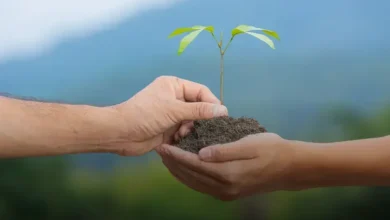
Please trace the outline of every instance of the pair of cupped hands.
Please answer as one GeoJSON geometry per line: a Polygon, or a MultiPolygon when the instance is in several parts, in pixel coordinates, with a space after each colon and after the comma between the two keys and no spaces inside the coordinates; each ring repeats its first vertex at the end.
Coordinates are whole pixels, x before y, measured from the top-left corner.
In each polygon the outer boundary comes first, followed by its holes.
{"type": "Polygon", "coordinates": [[[197,191],[225,201],[230,201],[257,193],[273,191],[283,189],[289,165],[293,150],[283,138],[273,133],[264,133],[248,136],[235,142],[203,148],[198,155],[170,145],[173,141],[185,136],[190,132],[195,120],[206,119],[228,115],[227,108],[221,104],[220,100],[204,85],[171,76],[160,76],[150,84],[127,101],[114,106],[108,107],[117,110],[127,125],[129,141],[117,143],[113,146],[114,152],[123,156],[138,156],[154,150],[160,155],[164,164],[173,176],[182,183],[197,191]]]}

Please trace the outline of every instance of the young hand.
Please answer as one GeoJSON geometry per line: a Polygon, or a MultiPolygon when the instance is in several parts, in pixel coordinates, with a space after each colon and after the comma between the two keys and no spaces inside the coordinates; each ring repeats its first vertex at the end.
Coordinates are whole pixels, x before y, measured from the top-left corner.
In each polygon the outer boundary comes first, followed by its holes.
{"type": "Polygon", "coordinates": [[[285,189],[288,182],[288,172],[294,156],[295,149],[290,145],[288,141],[273,133],[261,133],[263,134],[251,135],[232,143],[218,145],[207,147],[201,150],[198,155],[188,152],[182,150],[177,147],[166,145],[156,148],[163,160],[163,162],[169,170],[178,180],[194,190],[207,194],[222,200],[232,200],[258,193],[285,189]]]}

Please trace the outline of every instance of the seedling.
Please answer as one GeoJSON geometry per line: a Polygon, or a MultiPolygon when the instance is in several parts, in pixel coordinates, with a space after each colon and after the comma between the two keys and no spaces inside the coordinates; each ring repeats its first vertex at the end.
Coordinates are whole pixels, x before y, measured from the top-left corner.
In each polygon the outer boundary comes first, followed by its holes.
{"type": "MultiPolygon", "coordinates": [[[[219,117],[214,119],[195,121],[193,130],[185,137],[173,144],[183,149],[194,153],[198,153],[200,149],[207,146],[226,143],[236,141],[248,135],[267,132],[265,128],[261,126],[255,119],[242,117],[237,119],[230,117],[219,117]]],[[[246,33],[264,42],[273,49],[275,49],[274,42],[268,37],[270,37],[280,40],[279,35],[274,31],[269,30],[246,25],[240,25],[232,30],[230,39],[224,48],[223,41],[223,33],[221,32],[219,41],[216,37],[213,26],[198,26],[178,28],[169,35],[169,38],[186,33],[189,33],[181,40],[177,55],[181,55],[193,40],[203,31],[209,32],[215,41],[219,49],[220,55],[220,100],[224,105],[224,55],[234,39],[240,34],[246,33]],[[262,34],[254,32],[259,30],[262,34]]]]}
{"type": "Polygon", "coordinates": [[[215,35],[213,26],[203,26],[198,25],[191,27],[186,27],[178,28],[172,32],[169,36],[169,38],[175,37],[175,36],[190,32],[190,33],[181,39],[180,45],[178,51],[178,55],[181,55],[184,51],[195,38],[204,30],[210,33],[217,45],[219,49],[220,55],[220,101],[224,104],[224,56],[227,50],[237,35],[245,33],[250,35],[264,42],[273,49],[275,49],[274,42],[267,36],[280,40],[279,35],[275,31],[259,28],[253,26],[245,25],[240,25],[236,27],[231,31],[231,35],[230,39],[224,49],[223,40],[223,33],[221,32],[220,38],[218,41],[215,35]],[[259,31],[263,33],[262,35],[253,31],[259,31]]]}

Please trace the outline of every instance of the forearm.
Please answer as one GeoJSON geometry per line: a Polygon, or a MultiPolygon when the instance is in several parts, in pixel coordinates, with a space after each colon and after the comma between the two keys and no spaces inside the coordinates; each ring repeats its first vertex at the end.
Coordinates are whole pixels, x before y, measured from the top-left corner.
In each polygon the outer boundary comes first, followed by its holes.
{"type": "Polygon", "coordinates": [[[73,105],[33,102],[6,98],[0,96],[0,158],[6,158],[57,155],[79,153],[107,151],[107,146],[116,142],[120,142],[125,132],[120,119],[114,110],[107,108],[102,108],[83,105],[73,105]]]}
{"type": "Polygon", "coordinates": [[[289,177],[290,185],[290,189],[303,189],[319,187],[356,186],[390,186],[390,136],[385,137],[342,142],[330,143],[320,143],[292,142],[292,145],[295,145],[296,152],[289,177]]]}

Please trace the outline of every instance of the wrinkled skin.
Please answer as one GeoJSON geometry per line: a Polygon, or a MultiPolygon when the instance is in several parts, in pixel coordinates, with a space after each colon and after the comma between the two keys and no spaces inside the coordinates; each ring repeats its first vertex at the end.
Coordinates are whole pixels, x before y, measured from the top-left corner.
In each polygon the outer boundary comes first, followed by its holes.
{"type": "Polygon", "coordinates": [[[125,156],[133,156],[142,155],[150,151],[164,143],[171,143],[174,138],[188,133],[192,125],[192,121],[203,119],[210,119],[214,117],[228,115],[227,110],[206,86],[186,80],[171,76],[162,76],[155,80],[145,88],[128,100],[118,105],[109,107],[116,110],[121,116],[124,125],[126,125],[126,140],[120,143],[116,143],[112,148],[115,153],[125,156]]]}

